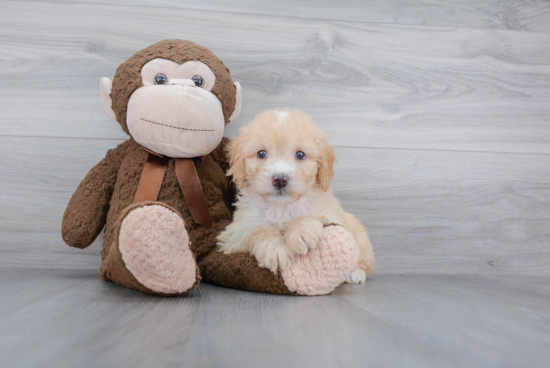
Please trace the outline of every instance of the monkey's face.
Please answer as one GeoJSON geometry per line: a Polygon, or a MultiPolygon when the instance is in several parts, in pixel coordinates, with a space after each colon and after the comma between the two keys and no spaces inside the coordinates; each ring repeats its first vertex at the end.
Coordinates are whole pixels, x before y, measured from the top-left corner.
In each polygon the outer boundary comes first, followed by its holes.
{"type": "Polygon", "coordinates": [[[188,158],[206,155],[213,151],[222,139],[226,121],[232,121],[240,111],[240,85],[232,82],[229,72],[222,62],[207,50],[187,41],[175,40],[168,40],[152,46],[161,52],[168,49],[172,60],[159,57],[148,61],[142,66],[138,77],[135,68],[131,67],[132,58],[121,66],[122,72],[118,71],[115,80],[119,91],[115,93],[115,89],[109,79],[103,78],[100,83],[104,102],[104,109],[110,117],[120,122],[123,128],[140,144],[152,151],[166,156],[178,158],[188,158]],[[194,50],[201,55],[205,55],[204,50],[208,51],[204,62],[197,60],[182,60],[178,58],[180,54],[187,54],[194,50]],[[178,54],[177,47],[181,47],[178,54]]]}
{"type": "Polygon", "coordinates": [[[225,121],[220,100],[210,92],[216,81],[216,77],[210,68],[205,64],[199,61],[189,61],[180,65],[172,61],[157,58],[144,65],[141,72],[143,86],[137,89],[131,96],[128,103],[127,118],[127,125],[130,133],[136,141],[152,151],[171,157],[193,157],[206,155],[216,148],[223,136],[225,121]]]}

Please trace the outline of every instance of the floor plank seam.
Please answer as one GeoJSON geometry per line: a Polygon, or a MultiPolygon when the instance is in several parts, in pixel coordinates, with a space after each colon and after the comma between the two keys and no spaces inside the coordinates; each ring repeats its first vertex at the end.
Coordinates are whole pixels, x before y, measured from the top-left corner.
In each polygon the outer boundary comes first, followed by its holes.
{"type": "MultiPolygon", "coordinates": [[[[344,145],[332,144],[336,148],[364,149],[383,150],[417,151],[424,152],[444,152],[467,153],[490,154],[528,155],[550,156],[550,153],[538,152],[521,152],[499,151],[460,150],[445,149],[433,148],[414,148],[398,147],[376,146],[364,146],[344,145]]],[[[121,143],[129,139],[112,137],[79,137],[57,136],[41,136],[19,135],[8,135],[0,134],[0,138],[8,138],[51,139],[98,140],[105,140],[120,141],[121,143]]],[[[234,138],[233,136],[228,138],[234,138]]]]}

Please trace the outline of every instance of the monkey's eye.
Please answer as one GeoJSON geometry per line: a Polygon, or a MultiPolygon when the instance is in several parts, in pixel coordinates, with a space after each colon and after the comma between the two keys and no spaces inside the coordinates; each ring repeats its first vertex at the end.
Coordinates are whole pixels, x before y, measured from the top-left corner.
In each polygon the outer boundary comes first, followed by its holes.
{"type": "Polygon", "coordinates": [[[305,159],[306,155],[304,152],[300,151],[298,151],[295,156],[298,160],[302,160],[305,159]]]}
{"type": "Polygon", "coordinates": [[[154,82],[158,85],[163,85],[167,83],[167,78],[165,74],[159,73],[155,76],[154,82]]]}
{"type": "Polygon", "coordinates": [[[257,153],[257,157],[261,159],[263,159],[267,157],[267,152],[265,150],[261,150],[257,153]]]}
{"type": "Polygon", "coordinates": [[[203,79],[200,75],[196,75],[192,77],[192,79],[197,87],[201,87],[203,84],[203,79]]]}

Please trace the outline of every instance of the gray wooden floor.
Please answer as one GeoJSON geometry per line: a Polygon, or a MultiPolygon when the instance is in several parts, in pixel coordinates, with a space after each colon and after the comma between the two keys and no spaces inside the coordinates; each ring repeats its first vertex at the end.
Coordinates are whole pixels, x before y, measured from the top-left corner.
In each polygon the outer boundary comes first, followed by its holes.
{"type": "Polygon", "coordinates": [[[227,367],[261,366],[454,367],[548,367],[550,357],[550,2],[545,0],[367,0],[235,0],[82,0],[0,1],[0,367],[212,366],[227,367]],[[91,167],[128,136],[102,113],[98,84],[102,76],[112,77],[118,65],[136,51],[167,37],[189,39],[212,49],[226,64],[244,89],[243,114],[228,126],[226,136],[233,137],[243,125],[266,108],[296,107],[311,115],[329,135],[339,157],[333,188],[345,208],[356,215],[368,228],[379,265],[365,286],[343,285],[328,297],[294,298],[249,293],[203,285],[190,296],[179,298],[152,297],[101,282],[98,277],[102,236],[85,251],[66,247],[60,236],[61,216],[72,193],[91,167]]]}
{"type": "Polygon", "coordinates": [[[364,285],[343,285],[330,296],[316,297],[291,297],[249,293],[204,284],[189,296],[170,298],[150,296],[100,281],[95,270],[42,270],[0,268],[0,280],[3,286],[0,301],[0,355],[4,367],[299,367],[547,367],[550,360],[550,277],[487,276],[375,275],[364,285]]]}
{"type": "Polygon", "coordinates": [[[354,213],[369,229],[378,262],[377,273],[517,275],[550,275],[550,5],[549,1],[434,0],[321,1],[184,1],[168,0],[0,1],[0,266],[98,269],[101,240],[85,251],[65,248],[60,237],[60,221],[69,197],[90,168],[105,155],[106,150],[128,138],[117,124],[105,117],[100,104],[99,78],[113,76],[117,66],[137,50],[165,38],[186,38],[209,47],[225,62],[244,89],[243,115],[229,125],[226,136],[235,137],[239,128],[265,109],[285,106],[305,110],[327,131],[339,157],[333,186],[345,209],[354,213]]]}

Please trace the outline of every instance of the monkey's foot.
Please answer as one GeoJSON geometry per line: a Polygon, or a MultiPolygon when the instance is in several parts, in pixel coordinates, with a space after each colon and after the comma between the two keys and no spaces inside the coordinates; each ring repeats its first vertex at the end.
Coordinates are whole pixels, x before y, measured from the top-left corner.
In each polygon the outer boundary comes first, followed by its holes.
{"type": "Polygon", "coordinates": [[[107,278],[121,285],[152,293],[167,295],[180,294],[189,290],[198,285],[200,278],[197,265],[189,246],[189,237],[182,218],[175,210],[160,202],[143,202],[129,207],[122,212],[117,244],[112,244],[108,257],[114,259],[105,265],[107,278]]]}
{"type": "Polygon", "coordinates": [[[357,267],[359,260],[359,249],[351,233],[341,226],[328,226],[323,229],[323,236],[316,248],[309,250],[307,254],[300,256],[293,260],[291,266],[285,270],[281,272],[286,287],[291,291],[301,295],[321,295],[328,294],[347,279],[357,267]]]}

